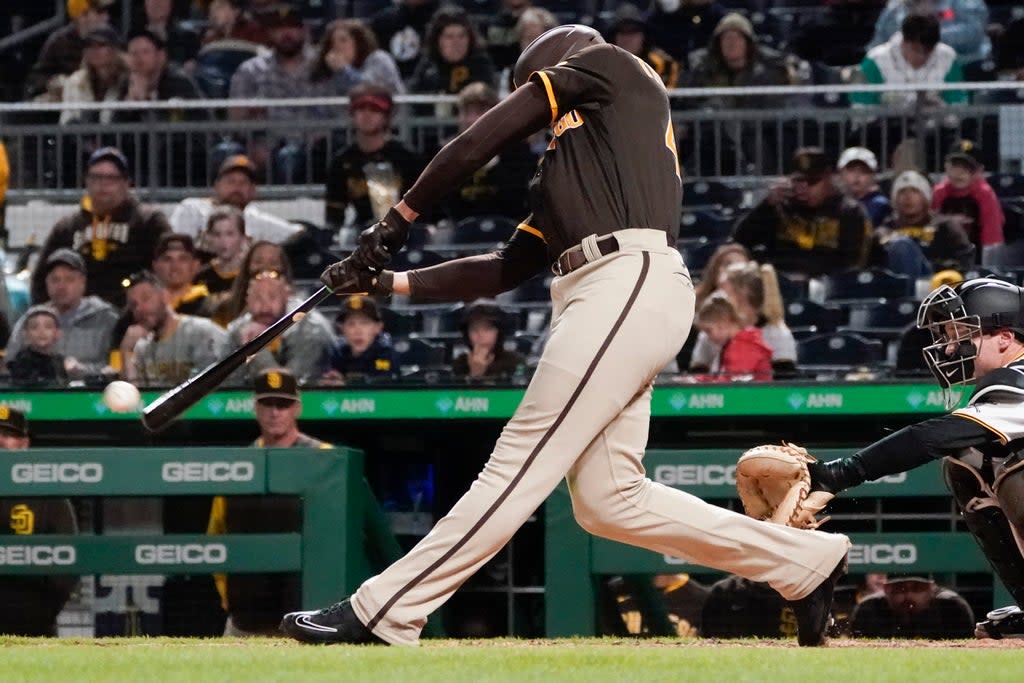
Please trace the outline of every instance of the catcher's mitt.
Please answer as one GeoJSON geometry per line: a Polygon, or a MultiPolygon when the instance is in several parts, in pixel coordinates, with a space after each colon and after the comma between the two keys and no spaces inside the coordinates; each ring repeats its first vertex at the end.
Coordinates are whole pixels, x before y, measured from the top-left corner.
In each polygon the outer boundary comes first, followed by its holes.
{"type": "Polygon", "coordinates": [[[827,521],[828,517],[818,520],[816,516],[835,495],[824,491],[811,491],[811,477],[807,464],[816,461],[804,448],[784,442],[780,445],[761,445],[745,451],[738,461],[736,469],[737,489],[747,515],[756,518],[792,527],[813,529],[827,521]]]}

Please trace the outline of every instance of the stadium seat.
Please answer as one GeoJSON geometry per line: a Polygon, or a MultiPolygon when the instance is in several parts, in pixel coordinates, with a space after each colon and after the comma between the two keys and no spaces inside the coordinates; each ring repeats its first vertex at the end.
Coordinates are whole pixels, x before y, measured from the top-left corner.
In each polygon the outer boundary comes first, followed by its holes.
{"type": "Polygon", "coordinates": [[[415,311],[400,311],[387,307],[381,307],[380,312],[385,331],[396,337],[402,337],[418,332],[422,329],[422,323],[420,314],[415,311]]]}
{"type": "Polygon", "coordinates": [[[808,280],[805,276],[777,271],[776,273],[780,291],[783,301],[795,301],[807,299],[809,290],[809,284],[808,280]]]}
{"type": "Polygon", "coordinates": [[[550,300],[550,286],[553,276],[550,272],[542,272],[521,285],[515,291],[515,297],[516,301],[527,302],[541,302],[550,300]]]}
{"type": "Polygon", "coordinates": [[[496,245],[507,241],[515,231],[518,224],[516,220],[503,216],[476,216],[463,219],[456,224],[453,233],[452,241],[457,244],[466,244],[479,243],[496,245]]]}
{"type": "Polygon", "coordinates": [[[204,46],[198,54],[195,76],[196,81],[200,89],[209,99],[221,99],[229,97],[229,88],[232,75],[242,63],[260,53],[262,46],[248,41],[228,39],[211,42],[204,46]]]}
{"type": "Polygon", "coordinates": [[[860,330],[891,330],[901,331],[916,320],[919,302],[911,299],[881,302],[853,308],[850,313],[849,326],[860,330]]]}
{"type": "Polygon", "coordinates": [[[833,304],[821,304],[808,300],[796,300],[787,303],[785,309],[785,323],[792,329],[808,328],[812,327],[820,333],[829,333],[834,331],[840,326],[847,322],[848,312],[842,308],[833,304]]]}
{"type": "Polygon", "coordinates": [[[1003,174],[991,174],[987,179],[990,185],[998,196],[1002,199],[1012,199],[1024,197],[1024,175],[1011,173],[1003,174]]]}
{"type": "Polygon", "coordinates": [[[434,343],[418,338],[400,338],[395,341],[394,346],[398,354],[403,374],[420,370],[431,369],[444,365],[445,361],[446,351],[443,345],[434,343]]]}
{"type": "Polygon", "coordinates": [[[870,269],[866,270],[850,271],[826,277],[826,299],[836,301],[870,300],[875,299],[899,299],[912,296],[914,283],[911,278],[880,269],[870,269]]]}
{"type": "Polygon", "coordinates": [[[884,360],[884,347],[880,340],[866,338],[853,332],[837,332],[812,337],[799,342],[797,348],[799,366],[833,366],[846,367],[864,365],[876,365],[884,360]]]}
{"type": "Polygon", "coordinates": [[[725,241],[715,241],[702,238],[696,241],[683,243],[680,249],[683,253],[684,260],[692,276],[698,274],[703,270],[714,251],[725,241]]]}
{"type": "Polygon", "coordinates": [[[702,207],[727,208],[735,209],[749,205],[749,193],[739,188],[721,182],[713,181],[696,180],[683,182],[683,203],[684,211],[702,207]]]}
{"type": "Polygon", "coordinates": [[[707,210],[685,211],[681,215],[680,236],[687,239],[696,238],[705,238],[710,241],[719,242],[728,240],[732,233],[735,221],[734,211],[730,209],[705,209],[707,210]]]}
{"type": "Polygon", "coordinates": [[[416,249],[412,249],[399,252],[394,258],[391,264],[391,268],[395,270],[406,270],[427,267],[441,263],[446,260],[443,256],[433,251],[416,249]]]}

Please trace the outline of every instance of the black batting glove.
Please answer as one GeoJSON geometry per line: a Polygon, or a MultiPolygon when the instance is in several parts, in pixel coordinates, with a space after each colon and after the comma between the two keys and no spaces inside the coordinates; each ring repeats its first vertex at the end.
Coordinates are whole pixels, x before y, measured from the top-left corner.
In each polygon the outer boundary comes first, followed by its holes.
{"type": "Polygon", "coordinates": [[[362,232],[358,239],[358,246],[353,256],[360,265],[379,270],[384,268],[390,263],[392,256],[402,248],[408,239],[411,225],[393,206],[383,219],[362,232]]]}
{"type": "Polygon", "coordinates": [[[386,270],[380,271],[364,268],[355,263],[352,256],[342,261],[334,263],[323,272],[320,281],[339,296],[345,296],[355,293],[366,293],[374,295],[388,295],[392,292],[393,272],[386,270]]]}

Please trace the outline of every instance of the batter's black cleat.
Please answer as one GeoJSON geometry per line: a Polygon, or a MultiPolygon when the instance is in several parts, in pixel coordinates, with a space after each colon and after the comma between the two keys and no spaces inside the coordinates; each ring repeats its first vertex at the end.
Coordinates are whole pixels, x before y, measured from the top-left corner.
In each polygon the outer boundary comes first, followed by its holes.
{"type": "Polygon", "coordinates": [[[301,642],[315,644],[388,644],[375,635],[360,621],[354,611],[348,598],[325,609],[293,612],[284,616],[279,627],[281,632],[301,642]]]}
{"type": "Polygon", "coordinates": [[[986,620],[976,624],[975,631],[975,637],[985,639],[1024,639],[1024,613],[1019,606],[1010,606],[990,611],[986,616],[986,620]]]}
{"type": "Polygon", "coordinates": [[[820,646],[825,643],[826,630],[832,621],[831,611],[835,587],[839,580],[846,572],[848,564],[845,554],[830,575],[808,595],[801,599],[788,602],[793,610],[797,621],[798,633],[798,642],[800,646],[809,647],[820,646]]]}

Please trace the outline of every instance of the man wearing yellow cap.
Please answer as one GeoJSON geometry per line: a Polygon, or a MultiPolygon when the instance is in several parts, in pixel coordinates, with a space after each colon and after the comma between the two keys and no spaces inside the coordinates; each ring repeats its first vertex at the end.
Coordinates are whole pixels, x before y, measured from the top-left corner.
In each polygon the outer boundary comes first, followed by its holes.
{"type": "Polygon", "coordinates": [[[95,29],[108,25],[109,21],[109,9],[115,0],[67,0],[67,12],[70,23],[49,36],[29,74],[26,88],[28,97],[49,101],[60,101],[64,78],[80,68],[85,44],[85,36],[95,29]]]}

